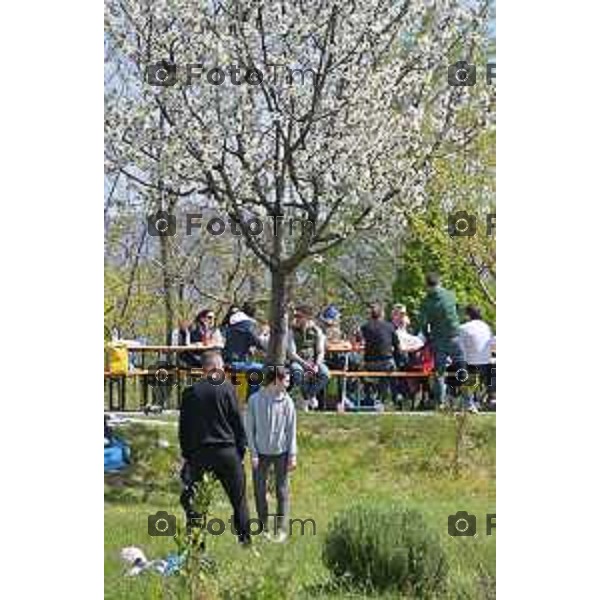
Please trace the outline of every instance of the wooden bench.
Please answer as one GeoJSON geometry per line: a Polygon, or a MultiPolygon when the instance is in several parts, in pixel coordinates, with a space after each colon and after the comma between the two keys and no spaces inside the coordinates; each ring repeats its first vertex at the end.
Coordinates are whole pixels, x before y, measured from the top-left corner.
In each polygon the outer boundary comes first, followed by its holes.
{"type": "MultiPolygon", "coordinates": [[[[155,375],[156,370],[135,368],[124,373],[112,372],[104,369],[104,378],[108,379],[109,389],[109,410],[117,409],[122,411],[126,410],[126,379],[139,378],[142,384],[141,407],[148,406],[148,377],[155,375]],[[113,388],[116,383],[119,393],[118,406],[115,406],[113,388]]],[[[358,378],[398,378],[427,379],[431,373],[422,371],[363,371],[329,370],[331,378],[337,377],[341,379],[358,378]]],[[[178,383],[181,383],[181,376],[196,377],[201,377],[205,375],[205,370],[201,368],[173,368],[165,369],[169,374],[175,375],[178,383]]],[[[177,406],[180,406],[182,386],[178,384],[177,395],[177,406]]],[[[225,373],[230,372],[230,368],[225,367],[225,373]]]]}
{"type": "Polygon", "coordinates": [[[417,371],[356,371],[334,370],[329,371],[331,377],[361,378],[368,377],[410,377],[425,378],[430,376],[431,372],[417,371]]]}

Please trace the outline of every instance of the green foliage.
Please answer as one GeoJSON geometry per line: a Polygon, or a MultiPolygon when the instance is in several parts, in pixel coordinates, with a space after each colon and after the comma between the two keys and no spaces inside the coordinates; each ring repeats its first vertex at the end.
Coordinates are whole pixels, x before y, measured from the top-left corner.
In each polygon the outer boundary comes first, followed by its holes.
{"type": "Polygon", "coordinates": [[[477,270],[470,263],[464,247],[471,242],[469,238],[456,238],[448,235],[448,213],[439,207],[432,207],[425,213],[412,218],[400,263],[393,286],[394,300],[406,304],[411,314],[417,315],[425,292],[425,277],[428,272],[433,271],[439,274],[445,287],[454,291],[459,305],[463,306],[470,303],[474,303],[482,308],[486,320],[495,322],[495,307],[482,289],[477,270]]]}
{"type": "Polygon", "coordinates": [[[472,303],[481,307],[484,317],[488,322],[495,323],[495,230],[488,232],[488,215],[495,212],[495,132],[484,132],[473,144],[469,154],[451,156],[435,161],[435,174],[428,187],[429,204],[408,216],[407,227],[403,233],[398,267],[393,285],[393,300],[406,304],[411,314],[417,314],[425,292],[425,277],[428,272],[436,272],[441,276],[443,285],[456,293],[458,303],[463,306],[472,303]],[[465,211],[475,218],[476,232],[473,236],[450,236],[449,223],[457,211],[465,211]]]}
{"type": "Polygon", "coordinates": [[[346,576],[355,584],[380,590],[394,588],[411,596],[427,597],[444,589],[448,568],[445,553],[438,539],[429,529],[425,520],[420,512],[391,504],[355,505],[335,517],[326,538],[323,550],[323,561],[336,577],[346,576]]]}
{"type": "Polygon", "coordinates": [[[245,561],[239,565],[236,573],[229,577],[220,579],[219,590],[219,597],[223,600],[277,600],[294,597],[293,565],[283,564],[278,556],[270,565],[257,564],[257,560],[245,561]]]}
{"type": "Polygon", "coordinates": [[[142,501],[147,502],[154,492],[168,490],[174,483],[178,483],[177,471],[178,467],[178,448],[167,439],[159,427],[146,427],[140,424],[134,424],[125,429],[125,439],[132,440],[131,447],[131,465],[126,475],[128,485],[142,488],[142,501]]]}
{"type": "MultiPolygon", "coordinates": [[[[292,518],[313,518],[317,524],[316,535],[291,535],[286,544],[271,544],[257,536],[253,541],[260,557],[239,546],[235,535],[208,536],[206,550],[219,567],[216,571],[204,571],[196,599],[238,598],[307,600],[316,597],[329,600],[365,597],[364,591],[342,578],[334,578],[322,561],[321,553],[332,519],[347,508],[350,497],[359,502],[403,503],[419,509],[430,528],[438,532],[449,561],[447,589],[436,597],[486,600],[494,597],[495,559],[495,536],[456,538],[447,535],[447,516],[464,507],[482,523],[486,513],[495,512],[495,415],[482,415],[469,419],[463,438],[464,443],[459,477],[452,470],[455,449],[456,429],[455,419],[447,415],[433,415],[421,418],[408,415],[383,415],[373,418],[352,414],[330,416],[315,413],[299,416],[299,444],[302,449],[302,458],[292,480],[292,518]]],[[[133,502],[105,479],[105,597],[114,600],[191,598],[186,579],[149,573],[132,578],[124,577],[119,552],[125,545],[139,545],[150,558],[164,558],[175,550],[173,538],[148,536],[146,516],[162,509],[182,518],[179,506],[180,489],[175,460],[155,475],[155,488],[148,504],[140,504],[140,488],[126,488],[137,496],[133,502]]],[[[172,421],[171,427],[151,423],[119,426],[118,434],[130,442],[133,450],[144,444],[151,453],[160,439],[167,439],[172,447],[154,450],[169,454],[177,448],[176,418],[162,414],[159,420],[172,421]]],[[[215,498],[210,508],[211,516],[227,521],[231,514],[231,508],[221,488],[217,486],[215,498]]],[[[400,597],[398,590],[390,589],[369,596],[388,600],[400,597]]],[[[250,466],[246,460],[249,508],[254,517],[250,466]]],[[[415,597],[404,592],[401,597],[415,597]]]]}

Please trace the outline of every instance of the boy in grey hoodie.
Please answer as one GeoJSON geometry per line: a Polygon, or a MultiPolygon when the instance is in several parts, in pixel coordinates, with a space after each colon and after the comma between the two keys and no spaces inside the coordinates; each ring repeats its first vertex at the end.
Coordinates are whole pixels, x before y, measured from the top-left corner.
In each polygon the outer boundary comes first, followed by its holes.
{"type": "Polygon", "coordinates": [[[247,413],[247,438],[252,460],[254,487],[257,512],[264,531],[268,533],[268,523],[267,482],[270,469],[274,466],[277,501],[277,517],[275,525],[276,541],[283,542],[287,537],[289,506],[289,472],[296,468],[296,415],[294,403],[287,391],[290,381],[289,372],[282,366],[268,367],[264,386],[249,398],[247,413]]]}

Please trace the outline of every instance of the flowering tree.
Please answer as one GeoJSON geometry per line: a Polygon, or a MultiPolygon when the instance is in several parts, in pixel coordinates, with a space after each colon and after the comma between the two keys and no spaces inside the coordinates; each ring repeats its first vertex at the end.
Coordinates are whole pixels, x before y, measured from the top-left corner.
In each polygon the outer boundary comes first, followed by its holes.
{"type": "Polygon", "coordinates": [[[358,230],[400,227],[406,211],[424,203],[425,189],[435,157],[463,149],[490,118],[490,85],[450,86],[448,80],[448,65],[458,60],[477,60],[484,48],[488,2],[415,0],[366,2],[323,0],[256,1],[106,0],[107,83],[106,88],[106,156],[111,168],[156,192],[156,207],[169,207],[179,195],[208,199],[238,223],[246,244],[271,273],[271,340],[268,360],[281,363],[285,355],[287,281],[306,258],[322,254],[353,237],[358,230]],[[301,218],[315,225],[294,236],[278,223],[301,218]],[[260,218],[265,225],[259,237],[249,226],[250,218],[260,218]]]}

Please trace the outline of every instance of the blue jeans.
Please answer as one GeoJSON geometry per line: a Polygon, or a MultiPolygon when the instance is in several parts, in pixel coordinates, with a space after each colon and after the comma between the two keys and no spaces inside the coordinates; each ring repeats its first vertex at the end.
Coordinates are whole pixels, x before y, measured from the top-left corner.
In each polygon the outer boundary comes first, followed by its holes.
{"type": "Polygon", "coordinates": [[[316,376],[313,372],[307,371],[297,362],[293,362],[290,367],[292,384],[300,387],[303,398],[306,399],[314,397],[319,393],[326,388],[329,378],[329,370],[325,364],[321,363],[316,376]]]}
{"type": "MultiPolygon", "coordinates": [[[[457,371],[466,369],[466,365],[464,355],[460,343],[460,338],[458,336],[445,340],[434,340],[432,344],[434,353],[435,367],[435,376],[433,388],[433,393],[434,399],[437,405],[445,404],[446,400],[446,388],[445,373],[448,368],[448,358],[452,360],[450,370],[457,371]]],[[[458,391],[461,386],[457,386],[458,391]]]]}

